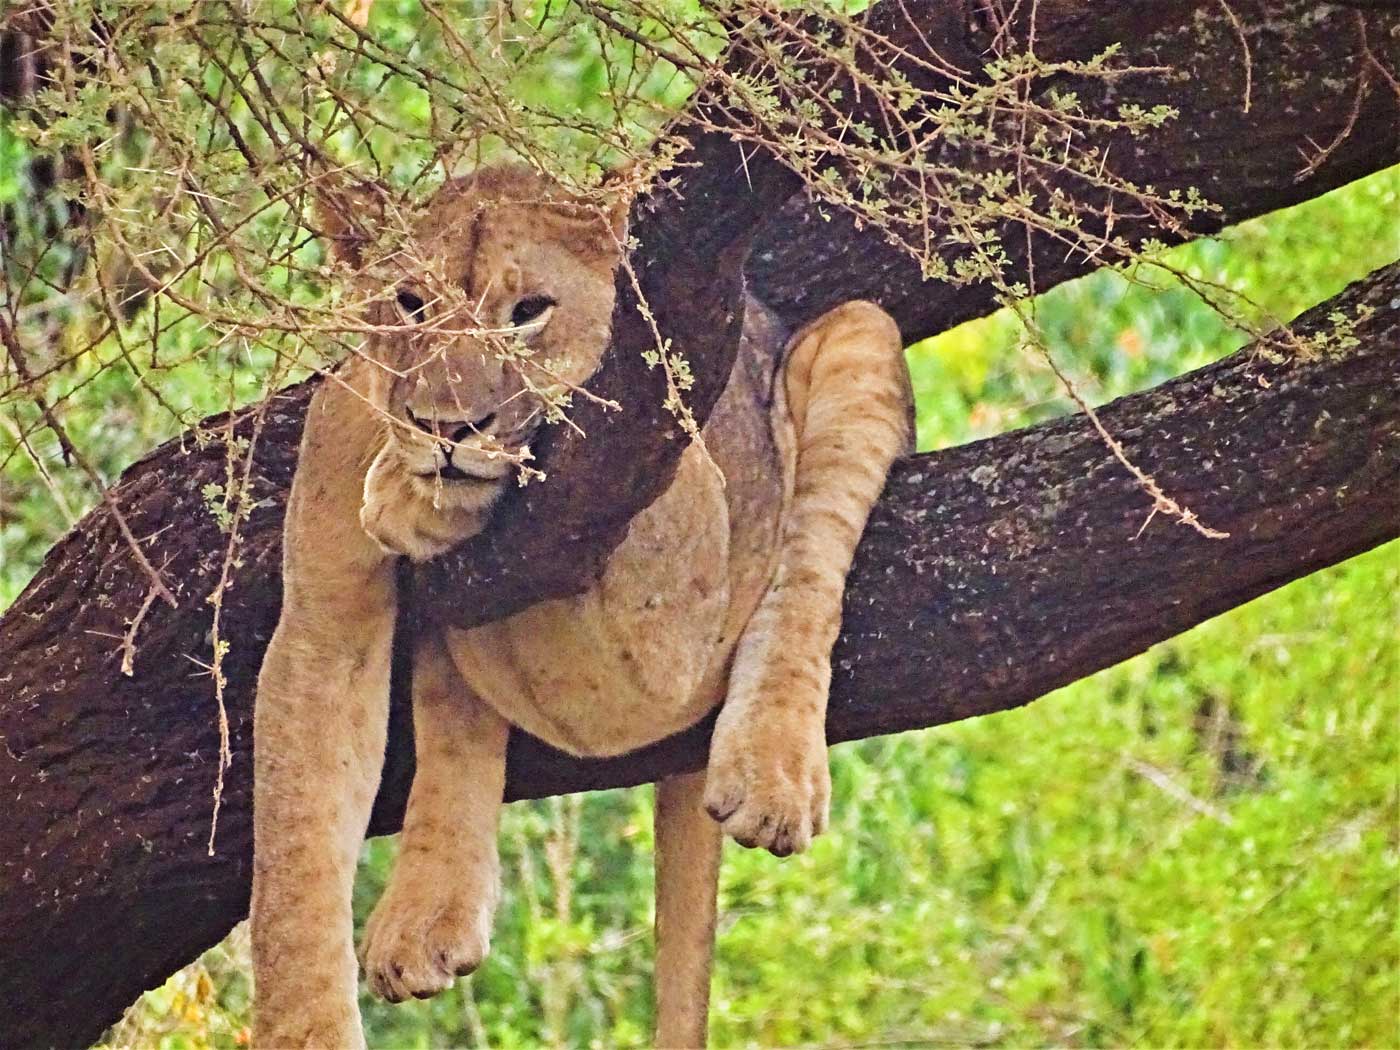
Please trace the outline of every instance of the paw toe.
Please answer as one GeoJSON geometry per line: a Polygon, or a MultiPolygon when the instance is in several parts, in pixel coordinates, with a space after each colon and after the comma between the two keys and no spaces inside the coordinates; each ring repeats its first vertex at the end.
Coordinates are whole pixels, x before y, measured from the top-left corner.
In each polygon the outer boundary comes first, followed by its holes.
{"type": "Polygon", "coordinates": [[[817,743],[806,753],[799,753],[799,761],[754,761],[751,756],[713,753],[703,802],[707,810],[740,845],[751,848],[764,848],[780,858],[804,851],[826,826],[829,786],[824,743],[817,743]]]}
{"type": "Polygon", "coordinates": [[[448,912],[425,924],[409,915],[397,919],[372,917],[365,939],[363,954],[366,977],[371,991],[388,1002],[399,1003],[411,998],[430,998],[451,986],[457,977],[472,973],[485,958],[489,935],[488,920],[476,921],[448,912]]]}
{"type": "Polygon", "coordinates": [[[712,777],[707,785],[704,801],[704,806],[711,817],[718,822],[724,823],[739,809],[744,799],[744,793],[741,785],[732,783],[719,783],[712,777]]]}
{"type": "Polygon", "coordinates": [[[763,848],[777,856],[784,857],[805,850],[812,839],[813,829],[805,800],[793,799],[784,801],[774,799],[766,802],[756,801],[743,803],[723,824],[724,831],[746,848],[763,848]]]}

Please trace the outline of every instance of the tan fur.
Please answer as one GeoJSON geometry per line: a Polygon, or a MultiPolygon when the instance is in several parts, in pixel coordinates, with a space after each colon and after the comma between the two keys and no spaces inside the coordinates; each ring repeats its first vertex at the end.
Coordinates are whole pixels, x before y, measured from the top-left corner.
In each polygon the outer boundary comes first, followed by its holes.
{"type": "MultiPolygon", "coordinates": [[[[637,517],[595,588],[575,598],[545,602],[484,628],[428,633],[415,648],[413,705],[418,758],[397,867],[367,927],[361,954],[370,988],[390,1000],[435,994],[482,961],[497,893],[496,829],[509,724],[581,756],[618,754],[680,730],[720,704],[708,771],[657,785],[657,1045],[704,1045],[720,832],[781,855],[801,850],[826,826],[829,788],[823,720],[845,573],[890,463],[908,444],[909,390],[896,327],[876,306],[848,302],[797,334],[778,383],[750,339],[704,432],[706,446],[687,449],[671,488],[637,517]]],[[[544,293],[557,302],[540,323],[520,330],[536,361],[548,359],[551,380],[581,384],[596,368],[608,340],[621,212],[604,217],[518,168],[492,169],[444,187],[398,262],[365,265],[365,240],[331,217],[326,226],[369,283],[390,279],[430,304],[417,324],[386,301],[370,308],[371,320],[403,330],[377,339],[314,398],[285,526],[285,608],[260,676],[256,718],[254,938],[257,1046],[360,1046],[349,905],[354,864],[383,761],[395,554],[425,559],[479,530],[538,422],[539,403],[519,373],[476,328],[507,329],[517,303],[544,293]],[[468,478],[435,476],[449,462],[468,478]]]]}
{"type": "Polygon", "coordinates": [[[716,919],[716,892],[721,855],[722,829],[705,811],[701,803],[706,775],[703,771],[657,782],[654,813],[656,886],[655,929],[655,1026],[658,1048],[702,1048],[706,1043],[709,992],[716,919]]]}

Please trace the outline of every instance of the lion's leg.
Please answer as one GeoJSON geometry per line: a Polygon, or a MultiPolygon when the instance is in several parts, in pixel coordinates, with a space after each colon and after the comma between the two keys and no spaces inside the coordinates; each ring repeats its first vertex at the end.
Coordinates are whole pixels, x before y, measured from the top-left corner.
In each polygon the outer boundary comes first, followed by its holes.
{"type": "Polygon", "coordinates": [[[702,771],[661,781],[656,784],[655,809],[656,919],[655,1002],[655,1045],[661,1050],[690,1050],[706,1046],[710,979],[714,946],[717,888],[722,842],[721,827],[708,817],[701,805],[706,774],[702,771]]]}
{"type": "Polygon", "coordinates": [[[387,725],[390,656],[396,599],[392,565],[363,534],[356,517],[364,468],[363,423],[347,413],[349,395],[328,385],[313,399],[290,505],[285,539],[283,611],[260,674],[254,715],[254,856],[252,942],[255,977],[255,1045],[265,1050],[312,1047],[351,1048],[363,1045],[356,1000],[357,969],[353,949],[351,891],[358,853],[381,774],[387,725]]]}
{"type": "Polygon", "coordinates": [[[785,525],[776,575],[740,640],[712,742],[705,801],[707,809],[740,844],[765,847],[779,856],[802,850],[826,825],[829,786],[824,723],[830,676],[830,653],[839,629],[845,579],[870,509],[881,493],[890,463],[910,444],[910,387],[898,330],[887,314],[868,302],[850,302],[827,313],[797,335],[785,369],[786,392],[798,443],[792,504],[785,525]]]}
{"type": "Polygon", "coordinates": [[[470,691],[453,664],[440,636],[435,631],[418,644],[413,664],[413,702],[416,769],[405,816],[399,855],[388,885],[366,926],[361,952],[369,985],[378,995],[393,1002],[430,996],[448,988],[456,977],[473,971],[485,957],[498,890],[497,821],[504,789],[507,723],[470,691]]]}

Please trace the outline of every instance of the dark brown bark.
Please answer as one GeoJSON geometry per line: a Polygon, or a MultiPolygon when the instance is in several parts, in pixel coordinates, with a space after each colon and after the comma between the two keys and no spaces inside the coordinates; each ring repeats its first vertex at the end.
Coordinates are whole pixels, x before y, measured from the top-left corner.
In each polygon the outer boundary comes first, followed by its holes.
{"type": "MultiPolygon", "coordinates": [[[[1139,462],[1231,539],[1210,542],[1160,516],[1135,540],[1150,505],[1079,420],[1066,420],[900,465],[871,524],[851,584],[833,694],[832,739],[888,732],[1015,706],[1261,592],[1397,534],[1397,310],[1400,276],[1393,267],[1360,291],[1378,308],[1355,352],[1275,365],[1246,354],[1111,408],[1105,418],[1139,462]]],[[[52,551],[38,578],[0,624],[0,1044],[84,1044],[139,992],[218,938],[247,908],[252,684],[278,612],[279,523],[309,388],[275,397],[263,416],[251,517],[222,616],[233,749],[215,856],[206,856],[218,740],[206,598],[218,577],[225,543],[199,493],[225,473],[223,446],[166,445],[126,473],[116,495],[133,530],[178,589],[179,609],[153,602],[136,626],[134,675],[120,674],[122,640],[147,599],[148,587],[106,512],[95,512],[52,551]]],[[[1355,14],[1310,3],[1268,4],[1267,29],[1256,5],[1233,2],[1252,39],[1254,96],[1244,112],[1239,46],[1216,4],[1126,2],[1098,21],[1043,0],[1042,53],[1059,55],[1125,38],[1135,59],[1196,66],[1176,130],[1124,144],[1118,156],[1133,174],[1160,187],[1202,185],[1225,209],[1213,222],[1236,221],[1348,181],[1396,160],[1397,104],[1378,77],[1358,96],[1365,56],[1355,14]],[[1313,173],[1295,181],[1308,140],[1330,143],[1350,120],[1354,129],[1313,173]]],[[[880,300],[913,338],[986,310],[986,290],[920,287],[908,265],[869,235],[819,220],[802,204],[777,209],[787,192],[781,172],[764,170],[751,190],[719,140],[704,140],[684,199],[638,219],[651,298],[676,312],[664,329],[691,337],[690,321],[707,321],[718,338],[680,343],[711,391],[731,355],[733,269],[704,263],[734,249],[732,232],[768,208],[778,213],[759,231],[748,271],[753,289],[777,310],[772,335],[855,293],[880,300]],[[677,295],[676,279],[711,290],[677,295]]],[[[560,497],[533,494],[505,511],[504,522],[533,522],[533,576],[519,571],[503,548],[488,578],[439,582],[438,601],[487,618],[532,598],[584,586],[667,463],[666,420],[636,409],[590,426],[590,448],[561,446],[547,462],[560,497]],[[610,480],[597,472],[602,461],[625,464],[610,480]],[[569,487],[588,481],[587,504],[569,487]]],[[[704,730],[613,763],[575,763],[519,740],[512,753],[512,797],[640,781],[700,761],[704,730]]],[[[906,0],[901,10],[935,12],[948,54],[979,55],[988,30],[977,18],[944,18],[950,5],[906,0]]],[[[376,829],[393,828],[412,758],[402,726],[397,725],[376,829]]],[[[1043,287],[1080,272],[1083,261],[1037,258],[1043,287]]],[[[604,381],[635,397],[622,361],[604,381]]],[[[1396,46],[1372,15],[1370,49],[1396,46]]],[[[892,0],[874,12],[894,19],[892,0]]]]}
{"type": "MultiPolygon", "coordinates": [[[[1400,19],[1395,12],[1362,12],[1301,0],[1230,0],[1250,49],[1247,60],[1238,35],[1218,1],[1128,0],[1114,3],[1044,0],[1036,5],[986,5],[1039,11],[1035,51],[1046,59],[1084,58],[1113,42],[1122,42],[1124,59],[1141,66],[1160,66],[1185,74],[1185,79],[1149,76],[1116,83],[1111,93],[1095,83],[1057,84],[1077,92],[1091,111],[1113,113],[1118,103],[1172,104],[1181,115],[1150,136],[1118,136],[1102,143],[1117,174],[1163,192],[1196,187],[1222,209],[1193,221],[1194,233],[1211,233],[1238,220],[1306,200],[1400,159],[1400,104],[1380,68],[1394,72],[1400,59],[1400,19]],[[1334,147],[1315,168],[1309,167],[1327,147],[1334,147]]],[[[825,222],[812,204],[795,197],[760,234],[749,268],[751,290],[788,325],[798,325],[848,298],[868,298],[893,313],[909,343],[945,330],[991,306],[991,290],[985,285],[928,290],[911,260],[873,231],[859,231],[841,214],[825,222]]],[[[977,2],[941,19],[933,47],[951,61],[975,68],[994,40],[977,2]]],[[[880,31],[913,48],[929,5],[900,0],[878,4],[871,13],[880,31]]],[[[1035,255],[1037,284],[1044,289],[1083,272],[1090,263],[1060,246],[1040,245],[1035,255]]],[[[1131,237],[1163,234],[1130,217],[1135,208],[1123,204],[1115,230],[1131,237]]],[[[986,163],[970,153],[961,159],[965,168],[986,163]]],[[[1024,255],[1024,243],[1008,237],[1008,248],[1024,255]]]]}

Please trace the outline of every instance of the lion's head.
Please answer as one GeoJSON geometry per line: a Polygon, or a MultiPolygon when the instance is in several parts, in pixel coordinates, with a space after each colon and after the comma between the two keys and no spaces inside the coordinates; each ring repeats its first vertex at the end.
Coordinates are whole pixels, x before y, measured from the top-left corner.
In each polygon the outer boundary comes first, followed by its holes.
{"type": "Polygon", "coordinates": [[[375,364],[370,397],[384,424],[384,441],[366,487],[398,475],[396,489],[420,496],[441,512],[455,512],[461,534],[479,530],[488,510],[528,453],[528,444],[553,401],[594,374],[609,340],[616,268],[621,256],[627,207],[620,202],[605,210],[571,195],[523,166],[491,166],[447,183],[435,194],[397,250],[367,266],[363,257],[366,215],[345,214],[345,199],[322,211],[341,258],[358,267],[357,283],[368,293],[371,333],[364,352],[375,364]]]}

